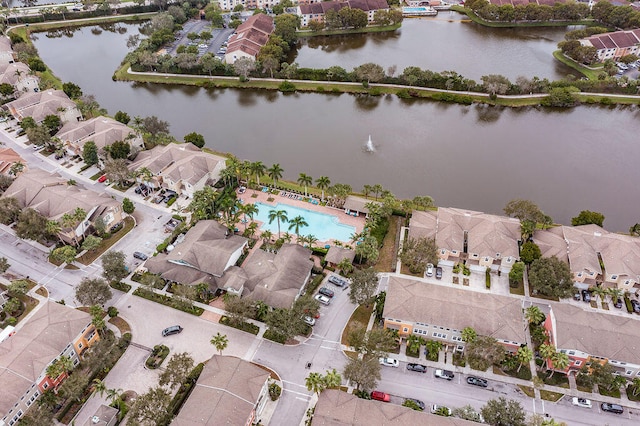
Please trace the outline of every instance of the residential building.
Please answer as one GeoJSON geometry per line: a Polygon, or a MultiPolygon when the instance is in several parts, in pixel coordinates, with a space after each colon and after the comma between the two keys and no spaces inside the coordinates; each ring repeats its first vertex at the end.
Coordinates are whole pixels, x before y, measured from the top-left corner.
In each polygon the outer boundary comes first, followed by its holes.
{"type": "Polygon", "coordinates": [[[280,0],[218,0],[219,5],[222,10],[233,10],[236,6],[241,5],[246,9],[250,10],[259,9],[271,8],[276,5],[280,3],[280,0]]]}
{"type": "Polygon", "coordinates": [[[0,57],[0,84],[9,84],[15,87],[16,91],[20,93],[25,92],[39,92],[39,78],[33,74],[29,66],[21,62],[3,62],[0,57]]]}
{"type": "Polygon", "coordinates": [[[7,64],[15,62],[14,58],[11,43],[9,38],[5,36],[0,36],[0,64],[7,64]]]}
{"type": "Polygon", "coordinates": [[[83,426],[113,426],[117,423],[119,410],[116,408],[102,404],[96,411],[94,415],[90,418],[86,420],[83,426]]]}
{"type": "Polygon", "coordinates": [[[28,409],[45,391],[54,389],[64,381],[65,373],[56,378],[48,377],[46,371],[48,366],[61,356],[70,357],[74,366],[79,363],[83,353],[99,340],[99,336],[91,322],[91,316],[84,312],[53,302],[45,301],[25,324],[13,335],[0,343],[0,417],[0,426],[14,426],[28,409]]]}
{"type": "Polygon", "coordinates": [[[549,313],[543,325],[547,332],[550,341],[559,351],[567,354],[571,363],[562,371],[566,373],[579,370],[586,364],[596,362],[604,363],[608,361],[614,368],[616,373],[631,380],[636,377],[640,377],[640,333],[637,320],[627,315],[622,316],[584,310],[580,307],[565,303],[551,303],[549,313]]]}
{"type": "Polygon", "coordinates": [[[401,405],[363,399],[349,393],[335,389],[328,389],[321,392],[314,410],[311,426],[373,426],[406,425],[453,426],[470,426],[477,425],[477,423],[454,417],[444,417],[425,412],[417,411],[401,405]]]}
{"type": "Polygon", "coordinates": [[[545,230],[539,230],[534,233],[533,239],[540,248],[544,257],[554,255],[562,260],[568,262],[577,287],[582,288],[598,285],[631,291],[635,287],[640,287],[640,239],[637,237],[609,232],[594,224],[579,226],[560,226],[545,230]]]}
{"type": "Polygon", "coordinates": [[[311,259],[311,249],[295,244],[285,244],[275,253],[269,253],[263,250],[257,250],[245,261],[243,268],[248,278],[243,287],[242,294],[249,299],[263,302],[275,308],[290,308],[295,300],[301,295],[310,276],[313,263],[311,259]]]}
{"type": "Polygon", "coordinates": [[[6,103],[4,106],[18,122],[27,117],[32,117],[37,123],[41,123],[48,115],[58,115],[63,123],[71,121],[80,121],[82,116],[74,102],[61,90],[55,90],[50,89],[33,93],[25,93],[16,100],[6,103]]]}
{"type": "Polygon", "coordinates": [[[368,204],[375,204],[380,205],[380,202],[357,196],[348,195],[343,206],[345,213],[349,215],[356,216],[365,215],[363,216],[368,217],[369,212],[368,204]]]}
{"type": "Polygon", "coordinates": [[[258,14],[252,16],[239,26],[229,40],[225,57],[226,63],[233,64],[237,60],[241,58],[247,58],[252,60],[256,60],[258,54],[263,46],[266,45],[272,32],[274,31],[274,21],[272,17],[264,14],[258,14]]]}
{"type": "Polygon", "coordinates": [[[358,0],[336,1],[329,1],[323,2],[312,0],[308,1],[299,1],[297,9],[297,14],[301,19],[301,27],[307,27],[311,21],[324,22],[324,15],[330,10],[338,11],[344,7],[348,7],[352,9],[358,9],[364,11],[367,15],[368,23],[374,22],[375,11],[382,10],[388,11],[390,9],[386,0],[358,0]]]}
{"type": "Polygon", "coordinates": [[[213,425],[239,425],[249,426],[258,421],[268,399],[269,371],[254,364],[235,357],[214,355],[206,364],[191,393],[178,414],[172,422],[172,426],[213,425]]]}
{"type": "Polygon", "coordinates": [[[335,246],[331,246],[326,254],[325,259],[328,265],[335,268],[339,264],[345,259],[349,260],[351,263],[355,258],[355,251],[348,248],[335,246]]]}
{"type": "Polygon", "coordinates": [[[140,175],[138,180],[153,188],[167,188],[190,199],[196,191],[203,189],[207,183],[213,184],[219,180],[221,171],[225,168],[225,158],[204,152],[199,148],[190,143],[178,144],[171,143],[167,145],[159,145],[150,150],[140,152],[135,159],[129,166],[129,170],[136,171],[145,168],[151,172],[152,176],[148,178],[140,175]]]}
{"type": "Polygon", "coordinates": [[[640,29],[625,31],[619,31],[594,35],[580,40],[580,43],[584,46],[590,46],[595,47],[599,61],[603,62],[608,59],[618,60],[623,56],[632,54],[637,55],[640,53],[640,29]]]}
{"type": "Polygon", "coordinates": [[[521,237],[520,223],[518,219],[488,214],[474,211],[452,208],[439,208],[434,211],[413,211],[409,227],[409,237],[414,238],[424,237],[435,238],[438,250],[439,266],[452,266],[459,261],[466,261],[470,270],[482,273],[488,268],[498,273],[509,273],[513,265],[519,258],[519,241],[521,237]]]}
{"type": "Polygon", "coordinates": [[[118,141],[123,141],[130,144],[133,152],[144,148],[144,144],[141,136],[136,133],[133,129],[109,117],[101,116],[84,121],[76,122],[68,122],[57,132],[56,136],[64,145],[68,153],[73,156],[83,156],[83,148],[86,143],[90,141],[95,143],[99,153],[103,151],[105,147],[109,146],[118,141]]]}
{"type": "Polygon", "coordinates": [[[348,5],[352,9],[358,9],[364,11],[367,15],[368,22],[370,23],[374,21],[375,12],[381,10],[386,11],[390,10],[389,6],[386,0],[347,0],[348,5]]]}
{"type": "Polygon", "coordinates": [[[27,170],[27,165],[23,158],[11,148],[0,148],[0,175],[10,176],[13,177],[11,173],[11,169],[14,164],[22,164],[23,166],[21,173],[27,170]]]}
{"type": "Polygon", "coordinates": [[[521,303],[519,299],[500,295],[459,289],[446,286],[429,284],[418,280],[390,274],[383,314],[385,328],[398,330],[400,336],[406,338],[412,334],[441,342],[446,347],[460,351],[465,347],[461,337],[462,330],[467,327],[473,328],[478,335],[493,337],[510,351],[514,351],[526,342],[521,303]]]}
{"type": "Polygon", "coordinates": [[[50,173],[41,169],[30,169],[17,177],[2,196],[16,198],[22,208],[32,208],[51,221],[59,221],[62,227],[62,217],[66,214],[73,214],[78,208],[83,209],[87,216],[74,227],[62,228],[58,234],[59,238],[69,244],[76,244],[92,232],[97,221],[101,220],[107,230],[123,220],[123,215],[121,204],[104,193],[99,193],[86,189],[79,185],[71,185],[57,173],[50,173]]]}
{"type": "Polygon", "coordinates": [[[214,220],[201,220],[186,233],[183,241],[178,244],[167,254],[162,253],[147,260],[145,267],[151,272],[157,274],[168,280],[189,285],[193,284],[206,283],[213,288],[217,287],[217,278],[221,278],[225,272],[237,262],[247,248],[248,240],[229,231],[226,227],[214,220]]]}

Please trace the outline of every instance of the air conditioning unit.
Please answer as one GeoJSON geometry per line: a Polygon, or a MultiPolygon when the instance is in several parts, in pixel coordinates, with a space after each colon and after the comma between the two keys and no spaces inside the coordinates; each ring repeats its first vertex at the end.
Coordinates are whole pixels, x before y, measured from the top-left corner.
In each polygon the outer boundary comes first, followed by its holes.
{"type": "Polygon", "coordinates": [[[91,422],[94,424],[98,424],[100,421],[100,417],[98,416],[94,416],[91,418],[91,422]]]}

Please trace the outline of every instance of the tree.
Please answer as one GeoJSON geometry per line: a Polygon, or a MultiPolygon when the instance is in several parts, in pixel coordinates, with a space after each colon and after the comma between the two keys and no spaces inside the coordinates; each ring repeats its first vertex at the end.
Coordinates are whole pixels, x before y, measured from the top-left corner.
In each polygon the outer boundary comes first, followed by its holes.
{"type": "Polygon", "coordinates": [[[242,57],[234,62],[233,67],[235,72],[241,77],[241,81],[246,81],[250,73],[256,68],[256,64],[254,60],[246,57],[242,57]]]}
{"type": "Polygon", "coordinates": [[[83,94],[81,88],[77,85],[71,82],[66,82],[68,83],[63,83],[62,87],[63,91],[68,97],[72,99],[76,99],[80,98],[83,94]]]}
{"type": "Polygon", "coordinates": [[[481,413],[487,424],[494,426],[525,426],[526,415],[520,403],[514,400],[508,400],[503,397],[499,397],[501,398],[489,400],[486,405],[481,408],[481,413]]]}
{"type": "Polygon", "coordinates": [[[52,259],[65,263],[71,263],[76,260],[77,251],[75,247],[67,245],[54,249],[51,253],[52,259]]]}
{"type": "Polygon", "coordinates": [[[210,341],[210,342],[216,349],[219,353],[221,356],[223,352],[223,351],[228,345],[228,340],[227,336],[222,334],[219,331],[215,336],[214,335],[210,341]]]}
{"type": "Polygon", "coordinates": [[[9,171],[9,175],[13,177],[14,177],[21,173],[24,169],[25,165],[19,161],[13,163],[10,168],[9,171]]]}
{"type": "Polygon", "coordinates": [[[300,228],[308,226],[308,224],[305,220],[303,216],[297,216],[290,220],[289,221],[289,225],[288,230],[290,231],[293,229],[296,235],[299,236],[300,234],[300,228]]]}
{"type": "Polygon", "coordinates": [[[125,263],[125,255],[123,252],[111,250],[105,253],[102,257],[103,277],[108,281],[112,283],[119,282],[129,274],[128,268],[125,263]]]}
{"type": "Polygon", "coordinates": [[[249,168],[252,174],[255,176],[257,184],[260,185],[260,177],[265,175],[265,174],[267,170],[266,166],[261,162],[257,161],[255,162],[250,163],[249,168]]]}
{"type": "Polygon", "coordinates": [[[538,306],[532,305],[525,310],[525,317],[529,324],[539,325],[544,321],[546,317],[544,313],[540,309],[538,306]]]}
{"type": "Polygon", "coordinates": [[[452,416],[460,418],[466,420],[480,423],[482,418],[480,414],[470,405],[452,409],[452,416]]]}
{"type": "Polygon", "coordinates": [[[30,142],[35,145],[40,147],[49,144],[51,141],[51,136],[48,129],[44,126],[37,126],[35,127],[26,129],[26,134],[30,142]]]}
{"type": "Polygon", "coordinates": [[[88,165],[93,165],[99,163],[98,151],[95,142],[91,141],[87,141],[83,147],[83,158],[84,162],[88,165]]]}
{"type": "Polygon", "coordinates": [[[635,224],[629,228],[629,234],[632,236],[640,236],[640,223],[637,223],[635,224]]]}
{"type": "Polygon", "coordinates": [[[163,372],[159,378],[159,385],[164,386],[169,385],[169,389],[172,389],[182,384],[190,372],[193,368],[194,364],[193,358],[188,353],[184,352],[182,353],[177,353],[172,356],[167,363],[163,372]]]}
{"type": "Polygon", "coordinates": [[[106,391],[107,389],[106,385],[104,383],[101,379],[97,378],[95,378],[92,383],[93,383],[93,391],[98,394],[102,397],[106,391]]]}
{"type": "Polygon", "coordinates": [[[490,75],[482,76],[481,79],[483,83],[483,86],[487,93],[493,96],[498,94],[502,95],[507,93],[511,85],[509,79],[501,75],[492,74],[490,75]]]}
{"type": "Polygon", "coordinates": [[[542,256],[541,251],[538,245],[531,241],[526,241],[522,246],[520,252],[520,256],[522,261],[527,265],[529,265],[542,256]]]}
{"type": "Polygon", "coordinates": [[[267,169],[267,173],[269,177],[273,180],[273,187],[277,186],[278,179],[279,180],[282,176],[283,170],[278,163],[274,163],[271,167],[267,169]]]}
{"type": "Polygon", "coordinates": [[[134,204],[130,199],[125,197],[123,200],[122,205],[123,211],[128,214],[132,214],[134,212],[135,208],[134,204]]]}
{"type": "Polygon", "coordinates": [[[474,342],[478,336],[477,337],[477,332],[471,327],[465,327],[461,332],[461,338],[463,342],[468,343],[474,342]]]}
{"type": "Polygon", "coordinates": [[[405,399],[403,403],[402,402],[402,406],[413,409],[413,410],[418,411],[423,411],[423,410],[418,403],[411,399],[405,399]]]}
{"type": "Polygon", "coordinates": [[[640,377],[635,377],[632,381],[630,385],[632,392],[633,396],[637,396],[640,392],[640,377]]]}
{"type": "Polygon", "coordinates": [[[320,373],[315,372],[311,372],[305,379],[305,383],[308,390],[318,394],[319,395],[325,388],[323,377],[320,373]]]}
{"type": "Polygon", "coordinates": [[[125,112],[121,111],[117,111],[115,115],[114,114],[114,119],[119,122],[126,125],[131,121],[131,117],[125,112]]]}
{"type": "Polygon", "coordinates": [[[361,358],[350,359],[345,367],[343,374],[346,379],[356,384],[356,388],[361,391],[368,391],[375,388],[377,383],[381,378],[380,370],[381,368],[377,358],[369,357],[361,358]]]}
{"type": "Polygon", "coordinates": [[[316,180],[316,185],[320,190],[321,188],[321,197],[323,201],[325,197],[325,190],[330,186],[331,182],[329,178],[325,176],[322,176],[317,179],[316,180]]]}
{"type": "Polygon", "coordinates": [[[6,257],[0,257],[0,273],[5,273],[9,268],[11,266],[6,257]]]}
{"type": "Polygon", "coordinates": [[[163,424],[169,420],[169,414],[168,407],[171,400],[171,393],[167,390],[161,387],[156,387],[137,397],[129,413],[130,422],[132,420],[141,424],[163,424]]]}
{"type": "Polygon", "coordinates": [[[504,213],[508,216],[517,218],[523,221],[529,221],[535,223],[544,223],[551,222],[548,217],[542,212],[536,204],[528,200],[519,199],[515,199],[508,202],[504,209],[504,213]]]}
{"type": "Polygon", "coordinates": [[[227,293],[224,298],[225,310],[228,314],[229,320],[233,325],[240,325],[246,321],[248,317],[252,315],[253,308],[250,301],[247,299],[232,295],[227,293]]]}
{"type": "Polygon", "coordinates": [[[268,215],[269,224],[270,224],[275,220],[277,221],[278,231],[278,238],[280,238],[281,231],[280,230],[280,226],[281,222],[288,222],[288,219],[286,210],[271,210],[268,215]]]}
{"type": "Polygon", "coordinates": [[[90,306],[97,305],[104,306],[112,297],[112,293],[110,288],[106,281],[100,278],[94,278],[84,277],[76,289],[75,294],[76,299],[82,306],[90,306]]]}
{"type": "Polygon", "coordinates": [[[358,257],[360,262],[364,260],[366,264],[373,264],[377,262],[379,255],[378,242],[376,238],[368,234],[364,238],[360,243],[361,244],[356,245],[355,252],[358,257]]]}
{"type": "Polygon", "coordinates": [[[505,358],[505,348],[493,338],[488,336],[477,336],[477,338],[473,341],[466,344],[465,349],[466,356],[470,366],[475,369],[483,371],[487,370],[491,365],[498,364],[505,358]]]}
{"type": "Polygon", "coordinates": [[[219,194],[211,186],[205,186],[204,188],[195,192],[189,205],[187,208],[188,211],[192,212],[194,217],[200,220],[205,219],[211,219],[215,217],[215,204],[219,194]]]}
{"type": "Polygon", "coordinates": [[[553,367],[552,373],[551,373],[550,377],[554,375],[555,370],[564,371],[569,366],[571,362],[567,354],[562,352],[556,352],[552,355],[551,360],[553,367]]]}
{"type": "Polygon", "coordinates": [[[10,297],[18,298],[24,295],[28,292],[29,288],[29,281],[25,279],[20,280],[15,280],[10,283],[7,287],[7,291],[10,297]]]}
{"type": "Polygon", "coordinates": [[[124,141],[115,141],[114,143],[108,146],[108,151],[111,158],[116,159],[126,159],[129,155],[131,151],[131,147],[130,144],[124,141]]]}
{"type": "Polygon", "coordinates": [[[531,286],[533,294],[541,293],[546,296],[558,298],[563,298],[571,296],[574,293],[572,275],[567,264],[555,257],[541,258],[534,261],[531,265],[529,275],[529,283],[531,286]]]}
{"type": "Polygon", "coordinates": [[[124,158],[112,159],[113,158],[105,160],[104,172],[109,180],[115,182],[121,186],[127,181],[133,177],[132,172],[128,169],[127,162],[124,158]]]}
{"type": "Polygon", "coordinates": [[[373,63],[366,63],[354,68],[354,72],[359,81],[364,81],[368,84],[371,82],[378,82],[382,80],[386,77],[384,69],[380,65],[373,63]]]}
{"type": "Polygon", "coordinates": [[[195,132],[192,132],[184,136],[184,142],[187,143],[191,143],[199,148],[203,148],[205,145],[205,141],[204,136],[200,134],[195,132]]]}
{"type": "Polygon", "coordinates": [[[290,46],[294,46],[297,41],[297,37],[296,32],[300,25],[300,19],[297,15],[287,14],[282,14],[275,17],[274,20],[275,29],[273,33],[274,35],[279,36],[290,46]]]}
{"type": "Polygon", "coordinates": [[[437,264],[437,250],[435,238],[420,237],[416,239],[409,237],[403,244],[400,256],[402,263],[408,267],[411,273],[423,275],[425,273],[427,264],[437,264]]]}
{"type": "Polygon", "coordinates": [[[70,372],[73,368],[73,363],[71,359],[67,356],[63,355],[56,359],[47,367],[46,372],[47,376],[53,380],[55,380],[62,374],[70,372]]]}
{"type": "Polygon", "coordinates": [[[313,179],[311,176],[307,175],[304,173],[300,173],[298,180],[297,178],[297,183],[302,186],[304,187],[305,194],[305,198],[307,195],[307,187],[313,183],[313,179]]]}
{"type": "Polygon", "coordinates": [[[363,327],[358,327],[351,331],[347,337],[349,346],[353,347],[355,351],[368,357],[379,358],[387,355],[389,351],[390,351],[396,347],[396,338],[393,332],[388,329],[373,329],[368,331],[363,327]]]}
{"type": "Polygon", "coordinates": [[[62,384],[59,389],[61,394],[68,398],[76,401],[80,401],[89,383],[89,377],[81,372],[77,371],[65,380],[62,384]]]}
{"type": "Polygon", "coordinates": [[[520,347],[519,347],[516,353],[516,357],[520,363],[517,369],[518,373],[523,365],[528,363],[532,360],[534,355],[532,350],[528,347],[526,346],[522,346],[520,347]]]}
{"type": "Polygon", "coordinates": [[[515,262],[509,274],[509,282],[512,287],[516,287],[523,282],[524,273],[525,265],[523,262],[517,261],[519,262],[515,262]]]}
{"type": "Polygon", "coordinates": [[[577,98],[574,96],[574,92],[579,92],[580,90],[574,87],[553,87],[549,90],[549,94],[539,102],[542,106],[567,108],[575,106],[577,102],[577,98]]]}
{"type": "Polygon", "coordinates": [[[7,225],[12,223],[18,220],[22,209],[17,199],[13,197],[4,197],[0,199],[0,223],[7,225]]]}
{"type": "Polygon", "coordinates": [[[582,225],[595,224],[601,227],[603,226],[603,222],[606,217],[601,213],[595,212],[587,210],[582,210],[578,216],[571,219],[572,226],[578,226],[582,225]]]}
{"type": "Polygon", "coordinates": [[[285,341],[290,339],[296,335],[301,334],[306,330],[306,325],[303,321],[300,312],[296,309],[287,309],[277,308],[268,313],[265,322],[271,331],[283,337],[285,341]]]}
{"type": "Polygon", "coordinates": [[[374,295],[378,285],[378,276],[374,269],[371,267],[364,269],[356,269],[352,275],[352,281],[349,292],[349,297],[351,302],[358,305],[363,304],[369,305],[373,301],[374,295]]]}
{"type": "Polygon", "coordinates": [[[42,123],[48,130],[52,135],[56,133],[58,129],[60,129],[62,122],[59,116],[54,114],[50,114],[45,117],[42,123]]]}
{"type": "Polygon", "coordinates": [[[47,236],[46,228],[47,222],[46,218],[35,210],[31,208],[26,208],[19,213],[17,225],[15,227],[16,234],[19,238],[37,241],[42,239],[47,236]]]}

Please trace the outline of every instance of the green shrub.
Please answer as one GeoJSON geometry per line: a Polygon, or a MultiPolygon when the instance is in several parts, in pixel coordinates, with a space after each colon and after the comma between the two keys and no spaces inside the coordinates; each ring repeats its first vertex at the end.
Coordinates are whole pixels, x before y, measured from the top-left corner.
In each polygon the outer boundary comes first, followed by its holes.
{"type": "Polygon", "coordinates": [[[171,197],[167,203],[167,205],[168,207],[172,205],[176,202],[177,198],[174,196],[172,197],[171,197]]]}
{"type": "Polygon", "coordinates": [[[600,100],[600,104],[603,105],[612,105],[613,103],[612,99],[608,97],[602,97],[600,100]]]}
{"type": "Polygon", "coordinates": [[[382,94],[382,90],[380,88],[376,87],[372,88],[371,88],[368,93],[372,96],[379,96],[382,94]]]}
{"type": "Polygon", "coordinates": [[[325,90],[326,89],[322,86],[318,86],[316,89],[317,92],[324,92],[325,90]]]}
{"type": "Polygon", "coordinates": [[[269,394],[272,401],[274,401],[278,400],[281,394],[281,387],[276,383],[271,383],[269,386],[269,394]]]}
{"type": "Polygon", "coordinates": [[[624,297],[624,301],[628,312],[631,313],[633,313],[634,312],[633,307],[628,296],[625,295],[624,297]]]}
{"type": "Polygon", "coordinates": [[[286,340],[286,336],[284,336],[280,334],[269,329],[267,329],[264,334],[264,338],[278,343],[285,344],[286,340]]]}
{"type": "Polygon", "coordinates": [[[159,253],[160,253],[164,252],[169,244],[167,242],[163,242],[156,247],[156,251],[159,253]]]}
{"type": "Polygon", "coordinates": [[[291,92],[295,92],[296,88],[294,84],[286,80],[285,80],[278,86],[278,90],[284,93],[291,92]]]}
{"type": "Polygon", "coordinates": [[[110,318],[116,317],[118,314],[119,313],[117,308],[113,306],[112,306],[108,308],[108,311],[107,311],[110,318]]]}
{"type": "Polygon", "coordinates": [[[413,97],[409,94],[409,90],[407,89],[401,89],[396,92],[396,96],[401,99],[410,99],[413,97]]]}
{"type": "Polygon", "coordinates": [[[110,286],[113,288],[121,291],[127,293],[130,291],[131,287],[131,285],[121,282],[118,282],[114,283],[110,283],[110,286]]]}

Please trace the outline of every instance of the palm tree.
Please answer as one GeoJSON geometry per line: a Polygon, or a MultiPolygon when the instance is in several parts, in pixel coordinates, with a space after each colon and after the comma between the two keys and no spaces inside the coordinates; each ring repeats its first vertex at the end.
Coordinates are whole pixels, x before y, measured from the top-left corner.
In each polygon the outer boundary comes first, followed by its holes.
{"type": "Polygon", "coordinates": [[[422,344],[422,340],[420,336],[417,336],[413,334],[407,338],[407,348],[410,352],[419,354],[420,348],[422,344]]]}
{"type": "Polygon", "coordinates": [[[471,343],[476,340],[477,336],[477,332],[471,327],[465,327],[461,332],[461,339],[466,343],[471,343]]]}
{"type": "Polygon", "coordinates": [[[546,317],[545,314],[541,311],[539,307],[533,305],[526,309],[525,313],[525,317],[529,324],[539,325],[546,317]]]}
{"type": "Polygon", "coordinates": [[[101,398],[107,390],[106,386],[103,381],[97,378],[96,377],[93,381],[94,386],[93,387],[94,392],[98,393],[101,398]]]}
{"type": "Polygon", "coordinates": [[[442,347],[442,343],[438,341],[430,340],[428,340],[425,344],[428,355],[428,359],[433,359],[437,360],[438,353],[441,349],[442,347]]]}
{"type": "Polygon", "coordinates": [[[223,350],[228,346],[228,340],[227,336],[222,334],[219,331],[210,341],[211,344],[218,350],[220,355],[222,355],[223,350]]]}
{"type": "Polygon", "coordinates": [[[338,373],[336,369],[332,369],[331,371],[327,370],[325,375],[324,378],[325,384],[327,388],[336,388],[340,386],[342,382],[342,378],[340,374],[338,373]]]}
{"type": "Polygon", "coordinates": [[[282,237],[282,240],[286,243],[290,243],[292,241],[293,237],[292,235],[287,232],[286,231],[282,237]]]}
{"type": "Polygon", "coordinates": [[[282,176],[282,174],[283,170],[278,163],[276,163],[272,165],[272,167],[267,169],[268,176],[273,180],[273,187],[277,186],[278,179],[279,180],[282,176]]]}
{"type": "Polygon", "coordinates": [[[249,225],[245,230],[245,234],[250,237],[253,237],[256,233],[258,228],[258,224],[254,222],[253,222],[249,224],[249,225]]]}
{"type": "Polygon", "coordinates": [[[548,360],[552,358],[557,351],[555,347],[551,344],[548,344],[544,343],[539,346],[538,350],[540,355],[545,361],[545,363],[548,369],[548,360]]]}
{"type": "Polygon", "coordinates": [[[244,227],[246,232],[247,226],[247,217],[248,215],[251,220],[253,220],[254,215],[258,213],[259,212],[259,208],[254,204],[245,204],[247,205],[242,205],[240,209],[244,216],[244,227]]]}
{"type": "Polygon", "coordinates": [[[363,191],[362,191],[365,196],[365,198],[368,198],[369,194],[374,191],[371,185],[364,185],[363,187],[363,191]]]}
{"type": "Polygon", "coordinates": [[[310,234],[305,237],[304,236],[304,240],[308,245],[312,250],[314,245],[318,240],[314,235],[310,234]]]}
{"type": "Polygon", "coordinates": [[[635,377],[632,381],[631,385],[632,391],[633,396],[637,396],[640,392],[640,377],[635,377]]]}
{"type": "Polygon", "coordinates": [[[609,389],[610,390],[619,390],[621,386],[625,386],[626,388],[627,380],[625,377],[616,374],[615,376],[614,374],[614,378],[609,389]]]}
{"type": "Polygon", "coordinates": [[[308,224],[305,220],[304,217],[299,215],[290,220],[288,230],[292,230],[293,229],[296,235],[299,236],[300,234],[300,228],[308,226],[308,224]]]}
{"type": "Polygon", "coordinates": [[[123,390],[119,388],[116,388],[112,389],[107,389],[106,392],[107,395],[106,399],[112,403],[117,399],[119,398],[123,391],[123,390]]]}
{"type": "Polygon", "coordinates": [[[603,287],[599,286],[597,286],[590,289],[592,293],[592,294],[597,295],[600,299],[602,304],[603,303],[604,303],[606,297],[609,293],[607,289],[603,287]]]}
{"type": "Polygon", "coordinates": [[[570,362],[568,355],[564,353],[560,352],[556,352],[551,358],[553,366],[553,369],[549,377],[552,377],[555,371],[558,370],[563,371],[569,366],[570,362]]]}
{"type": "Polygon", "coordinates": [[[336,266],[345,274],[350,274],[353,270],[354,268],[352,262],[347,258],[343,258],[336,266]]]}
{"type": "Polygon", "coordinates": [[[281,222],[288,222],[288,219],[286,210],[271,210],[268,215],[269,223],[270,224],[275,220],[277,220],[278,232],[278,238],[280,238],[280,232],[281,234],[280,226],[281,222]]]}
{"type": "Polygon", "coordinates": [[[267,230],[266,230],[261,233],[262,240],[263,238],[263,243],[266,244],[270,241],[273,235],[271,231],[267,230]]]}
{"type": "Polygon", "coordinates": [[[608,288],[608,293],[611,299],[614,303],[624,295],[624,291],[620,289],[613,287],[612,288],[608,288]]]}
{"type": "Polygon", "coordinates": [[[136,178],[139,178],[141,184],[146,184],[144,185],[150,186],[149,183],[151,180],[153,176],[153,172],[149,169],[147,167],[143,167],[139,169],[138,169],[135,174],[136,178]]]}
{"type": "Polygon", "coordinates": [[[320,373],[315,372],[311,372],[305,379],[305,383],[308,390],[318,394],[319,395],[326,387],[324,379],[320,373]]]}
{"type": "Polygon", "coordinates": [[[298,184],[304,187],[305,193],[305,198],[307,195],[307,187],[313,183],[313,179],[311,176],[307,175],[304,173],[300,173],[298,178],[297,180],[298,184]]]}
{"type": "Polygon", "coordinates": [[[325,189],[329,188],[331,182],[329,178],[325,176],[321,176],[320,178],[316,179],[316,186],[320,189],[321,189],[322,193],[321,197],[324,202],[325,194],[325,189]]]}
{"type": "Polygon", "coordinates": [[[384,190],[384,189],[381,184],[376,184],[371,187],[372,192],[375,194],[375,198],[376,202],[378,198],[378,195],[382,193],[384,190]]]}
{"type": "Polygon", "coordinates": [[[519,362],[520,362],[519,366],[517,370],[519,372],[523,364],[529,363],[533,358],[534,355],[532,350],[526,346],[520,346],[516,352],[516,356],[519,362]]]}
{"type": "Polygon", "coordinates": [[[46,368],[46,373],[50,378],[54,380],[58,378],[62,374],[72,370],[73,368],[73,363],[68,356],[61,356],[52,363],[46,368]]]}
{"type": "Polygon", "coordinates": [[[257,161],[252,163],[251,162],[250,167],[251,171],[256,178],[257,184],[260,185],[260,177],[265,175],[267,169],[265,165],[261,162],[257,161]]]}

